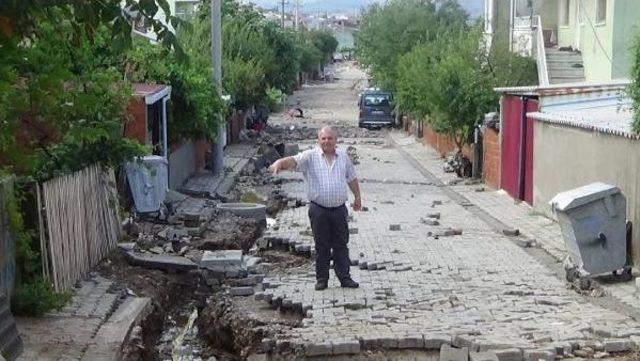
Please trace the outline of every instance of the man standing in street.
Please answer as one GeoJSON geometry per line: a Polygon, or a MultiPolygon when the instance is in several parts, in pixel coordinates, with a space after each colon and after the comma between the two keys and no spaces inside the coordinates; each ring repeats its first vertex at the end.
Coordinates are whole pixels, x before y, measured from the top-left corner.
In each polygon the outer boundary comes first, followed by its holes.
{"type": "Polygon", "coordinates": [[[344,150],[336,148],[337,134],[332,128],[325,126],[320,129],[316,147],[302,152],[294,156],[279,159],[270,166],[269,170],[275,174],[283,170],[295,170],[303,173],[305,180],[307,196],[310,203],[308,213],[315,242],[316,258],[316,290],[325,290],[328,286],[330,258],[333,258],[335,273],[342,287],[351,288],[356,288],[360,285],[350,277],[350,259],[347,245],[349,237],[347,220],[348,211],[345,205],[348,199],[347,185],[355,196],[352,206],[355,212],[362,209],[359,184],[354,167],[347,154],[344,150]]]}

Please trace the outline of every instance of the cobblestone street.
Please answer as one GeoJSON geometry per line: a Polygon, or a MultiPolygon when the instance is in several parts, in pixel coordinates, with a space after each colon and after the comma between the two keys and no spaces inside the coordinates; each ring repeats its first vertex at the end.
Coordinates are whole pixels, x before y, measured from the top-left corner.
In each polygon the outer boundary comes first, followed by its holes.
{"type": "MultiPolygon", "coordinates": [[[[397,349],[410,348],[440,349],[442,343],[470,349],[472,359],[529,360],[552,360],[559,357],[606,357],[616,352],[634,350],[640,339],[640,324],[633,319],[633,311],[614,306],[625,303],[624,295],[634,298],[635,287],[628,285],[607,287],[611,307],[601,307],[603,303],[570,289],[549,262],[562,260],[564,249],[557,225],[548,219],[527,214],[527,210],[491,190],[478,192],[479,185],[445,186],[451,176],[442,172],[442,162],[433,151],[394,131],[385,139],[342,139],[341,147],[355,146],[359,157],[358,171],[366,212],[350,212],[350,247],[353,277],[362,285],[359,289],[342,289],[332,273],[328,290],[314,291],[315,276],[311,267],[289,269],[286,274],[264,279],[265,290],[255,297],[284,308],[301,309],[306,315],[302,327],[291,330],[277,340],[264,340],[265,347],[276,351],[288,344],[305,352],[307,356],[356,353],[369,348],[397,349]],[[506,236],[488,218],[496,219],[507,227],[520,228],[546,251],[538,258],[530,248],[522,248],[514,238],[506,236]],[[493,351],[489,354],[476,354],[482,351],[493,351]]],[[[352,107],[354,111],[320,108],[308,109],[313,118],[305,120],[307,126],[318,126],[326,117],[314,124],[313,114],[334,113],[338,125],[355,125],[356,93],[350,89],[359,77],[353,68],[341,68],[337,73],[338,81],[326,88],[319,84],[298,94],[304,101],[305,91],[313,94],[315,108],[337,103],[330,100],[323,102],[321,97],[340,97],[341,103],[352,107]],[[348,95],[354,102],[343,100],[348,95]]],[[[306,206],[285,210],[265,237],[273,244],[288,243],[292,249],[303,251],[313,248],[306,206]]],[[[283,188],[290,196],[305,198],[300,174],[286,173],[283,188]]],[[[312,146],[310,142],[301,145],[301,149],[312,146]]]]}

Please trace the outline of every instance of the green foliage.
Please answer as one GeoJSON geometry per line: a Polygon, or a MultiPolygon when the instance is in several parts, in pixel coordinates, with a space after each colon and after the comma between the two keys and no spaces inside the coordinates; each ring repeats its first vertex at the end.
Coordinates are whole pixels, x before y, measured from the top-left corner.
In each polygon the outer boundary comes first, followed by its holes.
{"type": "Polygon", "coordinates": [[[142,1],[134,0],[112,1],[38,0],[10,0],[0,2],[0,23],[4,22],[8,25],[0,29],[0,36],[24,38],[37,35],[39,24],[53,22],[63,23],[67,22],[73,25],[71,36],[73,41],[72,45],[79,45],[82,37],[87,36],[91,39],[101,26],[109,24],[110,45],[117,51],[123,51],[131,45],[132,22],[145,23],[158,37],[159,42],[169,49],[173,49],[180,55],[182,51],[173,35],[157,16],[162,9],[166,22],[176,27],[181,23],[180,19],[170,14],[170,8],[167,0],[146,0],[142,1]]]}
{"type": "Polygon", "coordinates": [[[465,28],[467,15],[455,1],[441,1],[438,8],[433,2],[427,2],[420,0],[405,0],[403,1],[392,1],[385,5],[375,4],[368,7],[363,13],[359,29],[355,34],[356,56],[363,65],[368,68],[371,75],[379,85],[394,92],[397,88],[397,64],[401,56],[409,52],[416,45],[429,43],[451,29],[465,28]]]}
{"type": "Polygon", "coordinates": [[[329,30],[324,29],[316,31],[310,33],[311,40],[316,49],[318,49],[322,55],[321,59],[325,62],[331,59],[331,57],[337,49],[338,45],[338,41],[329,30]]]}
{"type": "Polygon", "coordinates": [[[631,49],[633,55],[631,56],[632,62],[630,76],[632,82],[628,88],[628,93],[633,102],[634,117],[632,121],[631,128],[636,134],[640,133],[640,33],[638,33],[635,38],[634,43],[631,49]]]}
{"type": "Polygon", "coordinates": [[[71,299],[72,295],[68,292],[62,293],[56,293],[50,282],[40,278],[31,282],[18,285],[11,299],[11,309],[14,314],[18,316],[25,316],[38,317],[42,316],[48,312],[61,309],[71,299]]]}
{"type": "Polygon", "coordinates": [[[276,112],[281,110],[282,101],[284,93],[280,90],[274,87],[267,89],[267,95],[265,101],[265,106],[267,106],[271,112],[276,112]]]}
{"type": "Polygon", "coordinates": [[[197,36],[202,29],[201,24],[195,24],[191,29],[183,29],[179,37],[180,42],[185,50],[185,59],[179,59],[173,54],[163,54],[162,49],[143,41],[137,41],[134,47],[127,55],[126,64],[129,80],[136,82],[160,83],[172,86],[170,106],[168,114],[168,134],[171,141],[190,138],[215,140],[219,126],[222,103],[214,85],[210,60],[202,55],[201,49],[195,48],[193,38],[197,36]]]}
{"type": "Polygon", "coordinates": [[[397,111],[411,113],[417,120],[429,122],[436,131],[452,136],[459,148],[468,141],[470,135],[485,113],[497,108],[497,95],[492,89],[497,86],[511,86],[537,83],[537,69],[534,61],[511,53],[503,46],[497,45],[489,52],[484,48],[480,26],[469,24],[467,15],[456,1],[450,0],[427,2],[416,0],[390,1],[387,5],[372,5],[364,13],[359,31],[356,35],[356,54],[372,75],[375,83],[395,92],[397,111]]]}

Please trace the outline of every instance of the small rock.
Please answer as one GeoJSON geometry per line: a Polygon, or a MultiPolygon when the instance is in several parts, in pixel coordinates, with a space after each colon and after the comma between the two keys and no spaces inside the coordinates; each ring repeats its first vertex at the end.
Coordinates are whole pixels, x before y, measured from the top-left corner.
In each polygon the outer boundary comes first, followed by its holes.
{"type": "Polygon", "coordinates": [[[610,356],[611,355],[607,352],[598,352],[593,355],[594,359],[600,359],[605,358],[610,356]]]}
{"type": "Polygon", "coordinates": [[[401,229],[401,228],[400,224],[392,224],[389,226],[389,230],[394,231],[400,231],[401,229]]]}
{"type": "Polygon", "coordinates": [[[507,228],[508,229],[503,229],[502,233],[506,236],[512,237],[517,236],[520,234],[519,229],[515,229],[507,228]]]}
{"type": "Polygon", "coordinates": [[[439,219],[441,218],[441,214],[438,212],[434,212],[436,213],[431,213],[427,214],[427,216],[428,218],[439,219]]]}
{"type": "Polygon", "coordinates": [[[358,228],[349,228],[349,234],[358,234],[358,228]]]}
{"type": "Polygon", "coordinates": [[[431,226],[437,226],[439,225],[439,221],[435,219],[427,218],[428,219],[422,218],[420,220],[421,223],[431,226]]]}
{"type": "Polygon", "coordinates": [[[484,192],[486,189],[484,187],[480,187],[478,188],[477,188],[473,191],[478,192],[484,192]]]}

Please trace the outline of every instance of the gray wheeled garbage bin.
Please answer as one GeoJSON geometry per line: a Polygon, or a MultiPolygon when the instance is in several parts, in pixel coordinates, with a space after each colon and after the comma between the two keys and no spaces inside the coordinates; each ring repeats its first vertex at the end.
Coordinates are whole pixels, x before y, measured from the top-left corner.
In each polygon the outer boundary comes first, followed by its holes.
{"type": "Polygon", "coordinates": [[[572,281],[586,273],[592,275],[620,271],[630,274],[630,268],[627,264],[626,233],[626,200],[617,187],[603,183],[598,182],[557,194],[549,203],[557,216],[565,243],[573,266],[567,268],[567,280],[572,281]]]}

